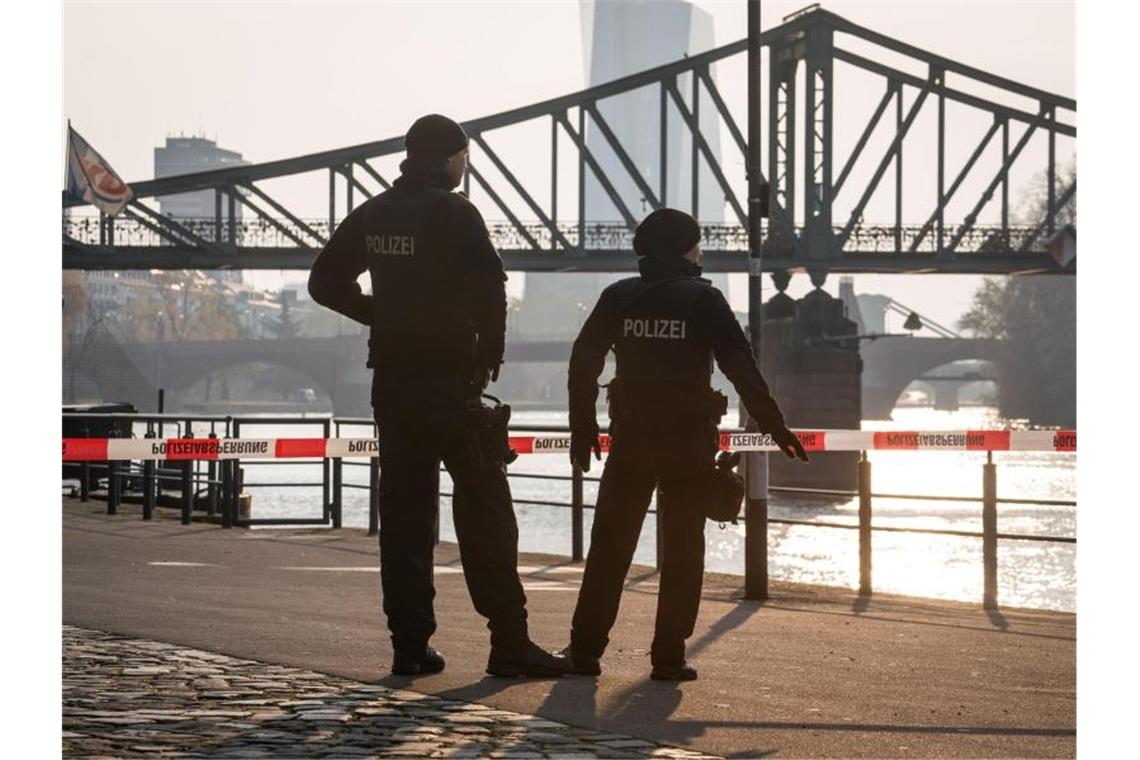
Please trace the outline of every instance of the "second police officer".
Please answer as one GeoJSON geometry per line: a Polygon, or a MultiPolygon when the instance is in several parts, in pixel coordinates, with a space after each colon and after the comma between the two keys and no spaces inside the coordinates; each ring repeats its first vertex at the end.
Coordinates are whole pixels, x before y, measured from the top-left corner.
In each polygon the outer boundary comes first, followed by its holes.
{"type": "Polygon", "coordinates": [[[653,211],[636,229],[633,243],[641,275],[619,281],[604,290],[574,344],[569,367],[569,413],[572,439],[570,457],[584,470],[589,470],[591,453],[601,458],[596,417],[597,383],[609,349],[616,355],[616,374],[608,389],[611,422],[609,455],[601,479],[586,566],[567,650],[575,673],[596,675],[617,613],[625,579],[654,489],[659,486],[663,539],[658,604],[651,653],[652,679],[673,681],[696,679],[696,670],[685,662],[685,640],[692,634],[698,610],[703,574],[706,484],[718,447],[717,423],[724,410],[724,397],[712,390],[710,382],[713,358],[738,392],[749,414],[788,456],[808,461],[800,442],[789,429],[758,368],[751,347],[723,294],[700,274],[700,226],[690,215],[668,208],[653,211]]]}
{"type": "MultiPolygon", "coordinates": [[[[477,209],[455,190],[467,169],[468,139],[460,124],[435,113],[418,119],[404,137],[408,154],[392,187],[356,208],[340,224],[312,267],[308,289],[316,302],[370,327],[369,366],[373,368],[372,403],[379,434],[379,531],[382,595],[394,652],[392,672],[403,675],[434,673],[444,669],[444,658],[428,643],[436,628],[433,606],[433,557],[439,465],[442,460],[454,483],[453,516],[465,579],[476,610],[488,620],[492,645],[486,672],[497,676],[556,676],[567,670],[567,660],[539,648],[529,640],[525,596],[517,571],[517,525],[501,452],[485,442],[486,423],[479,397],[489,380],[497,379],[504,348],[506,304],[503,265],[477,209]],[[372,294],[363,293],[356,279],[367,270],[371,280],[372,294]]],[[[504,429],[500,448],[507,447],[504,429]]]]}

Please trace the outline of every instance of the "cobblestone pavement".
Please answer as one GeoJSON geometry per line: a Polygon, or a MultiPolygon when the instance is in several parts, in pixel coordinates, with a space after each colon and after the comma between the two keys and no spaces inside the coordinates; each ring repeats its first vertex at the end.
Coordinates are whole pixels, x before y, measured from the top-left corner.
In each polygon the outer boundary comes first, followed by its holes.
{"type": "Polygon", "coordinates": [[[164,756],[249,758],[286,757],[575,758],[706,758],[710,756],[617,734],[609,734],[485,706],[367,684],[304,670],[231,657],[171,644],[130,638],[66,625],[63,630],[63,754],[88,757],[164,756]]]}

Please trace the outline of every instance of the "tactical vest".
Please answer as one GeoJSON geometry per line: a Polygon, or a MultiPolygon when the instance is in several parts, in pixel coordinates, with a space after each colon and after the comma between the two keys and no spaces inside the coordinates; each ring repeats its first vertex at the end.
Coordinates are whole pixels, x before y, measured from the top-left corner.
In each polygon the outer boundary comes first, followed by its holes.
{"type": "Polygon", "coordinates": [[[619,410],[623,408],[639,417],[667,414],[703,420],[707,417],[713,359],[710,345],[695,323],[697,301],[711,285],[707,280],[691,277],[676,277],[657,281],[630,280],[635,286],[618,295],[625,299],[618,313],[614,343],[617,399],[611,398],[619,410]]]}
{"type": "Polygon", "coordinates": [[[361,231],[373,293],[374,313],[370,344],[370,364],[379,376],[395,377],[468,372],[474,358],[475,328],[463,309],[458,252],[447,230],[440,229],[438,218],[451,193],[435,186],[387,191],[362,208],[361,231]]]}

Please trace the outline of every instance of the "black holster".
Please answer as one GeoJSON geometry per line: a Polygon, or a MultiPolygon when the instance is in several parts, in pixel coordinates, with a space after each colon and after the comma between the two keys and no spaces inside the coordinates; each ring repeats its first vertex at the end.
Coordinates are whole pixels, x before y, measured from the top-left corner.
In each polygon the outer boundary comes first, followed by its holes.
{"type": "Polygon", "coordinates": [[[518,457],[517,453],[509,444],[509,425],[511,406],[502,403],[497,397],[485,393],[465,401],[467,426],[472,430],[477,459],[481,468],[504,468],[518,457]],[[494,404],[486,404],[482,399],[489,399],[494,404]]]}

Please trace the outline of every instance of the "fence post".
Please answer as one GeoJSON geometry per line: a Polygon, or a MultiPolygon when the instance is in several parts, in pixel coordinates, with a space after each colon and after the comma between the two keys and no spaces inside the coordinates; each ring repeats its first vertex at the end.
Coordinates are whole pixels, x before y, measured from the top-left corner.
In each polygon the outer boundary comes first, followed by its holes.
{"type": "Polygon", "coordinates": [[[872,491],[871,464],[867,456],[867,452],[863,451],[857,466],[858,497],[859,569],[859,596],[868,596],[872,595],[872,491]]]}
{"type": "Polygon", "coordinates": [[[768,599],[768,466],[766,452],[751,452],[746,455],[745,550],[745,598],[755,600],[768,599]]]}
{"type": "MultiPolygon", "coordinates": [[[[192,477],[193,460],[188,459],[181,462],[181,524],[186,525],[191,524],[192,519],[193,497],[194,495],[192,477]]],[[[186,433],[184,437],[188,439],[193,438],[190,428],[188,420],[186,433]]]]}
{"type": "MultiPolygon", "coordinates": [[[[143,470],[143,520],[152,520],[156,497],[155,491],[156,485],[155,473],[157,461],[153,458],[144,459],[143,470]]],[[[148,422],[148,429],[144,437],[153,440],[156,436],[152,423],[148,422]]]]}
{"type": "MultiPolygon", "coordinates": [[[[330,518],[331,505],[330,482],[330,458],[324,458],[321,463],[322,467],[322,519],[327,522],[330,518]]],[[[327,441],[331,436],[331,421],[327,418],[322,425],[323,436],[327,441]]]]}
{"type": "MultiPolygon", "coordinates": [[[[207,514],[213,516],[217,514],[218,502],[218,488],[214,481],[218,478],[217,460],[209,460],[207,464],[207,514]]],[[[208,437],[211,439],[217,439],[216,432],[212,428],[208,437]]]]}
{"type": "Polygon", "coordinates": [[[573,562],[579,562],[583,560],[583,473],[578,463],[572,463],[572,511],[571,515],[572,521],[572,547],[571,558],[573,562]]]}
{"type": "MultiPolygon", "coordinates": [[[[119,504],[121,500],[121,485],[119,481],[119,463],[113,459],[107,462],[108,480],[107,515],[116,515],[119,504]]],[[[117,431],[113,425],[108,434],[108,438],[117,438],[117,431]]]]}
{"type": "Polygon", "coordinates": [[[231,485],[232,475],[232,469],[231,465],[234,460],[221,460],[220,465],[221,479],[222,483],[221,488],[221,496],[222,500],[221,509],[222,527],[227,529],[232,527],[232,514],[231,505],[232,489],[231,485]]]}
{"type": "Polygon", "coordinates": [[[982,516],[984,595],[983,604],[985,609],[994,609],[998,608],[997,567],[997,507],[996,484],[996,466],[993,462],[992,451],[987,451],[987,461],[983,466],[983,512],[982,516]]]}
{"type": "Polygon", "coordinates": [[[379,511],[379,487],[380,465],[378,457],[372,457],[369,462],[369,520],[368,535],[373,536],[378,535],[379,511]]]}
{"type": "Polygon", "coordinates": [[[341,528],[342,518],[343,474],[343,459],[339,457],[332,459],[332,497],[331,514],[332,526],[335,530],[341,528]]]}
{"type": "MultiPolygon", "coordinates": [[[[90,494],[90,463],[85,460],[80,463],[80,480],[79,497],[81,502],[88,502],[90,494]]],[[[82,437],[87,438],[91,437],[89,428],[85,425],[82,430],[82,437]]]]}

